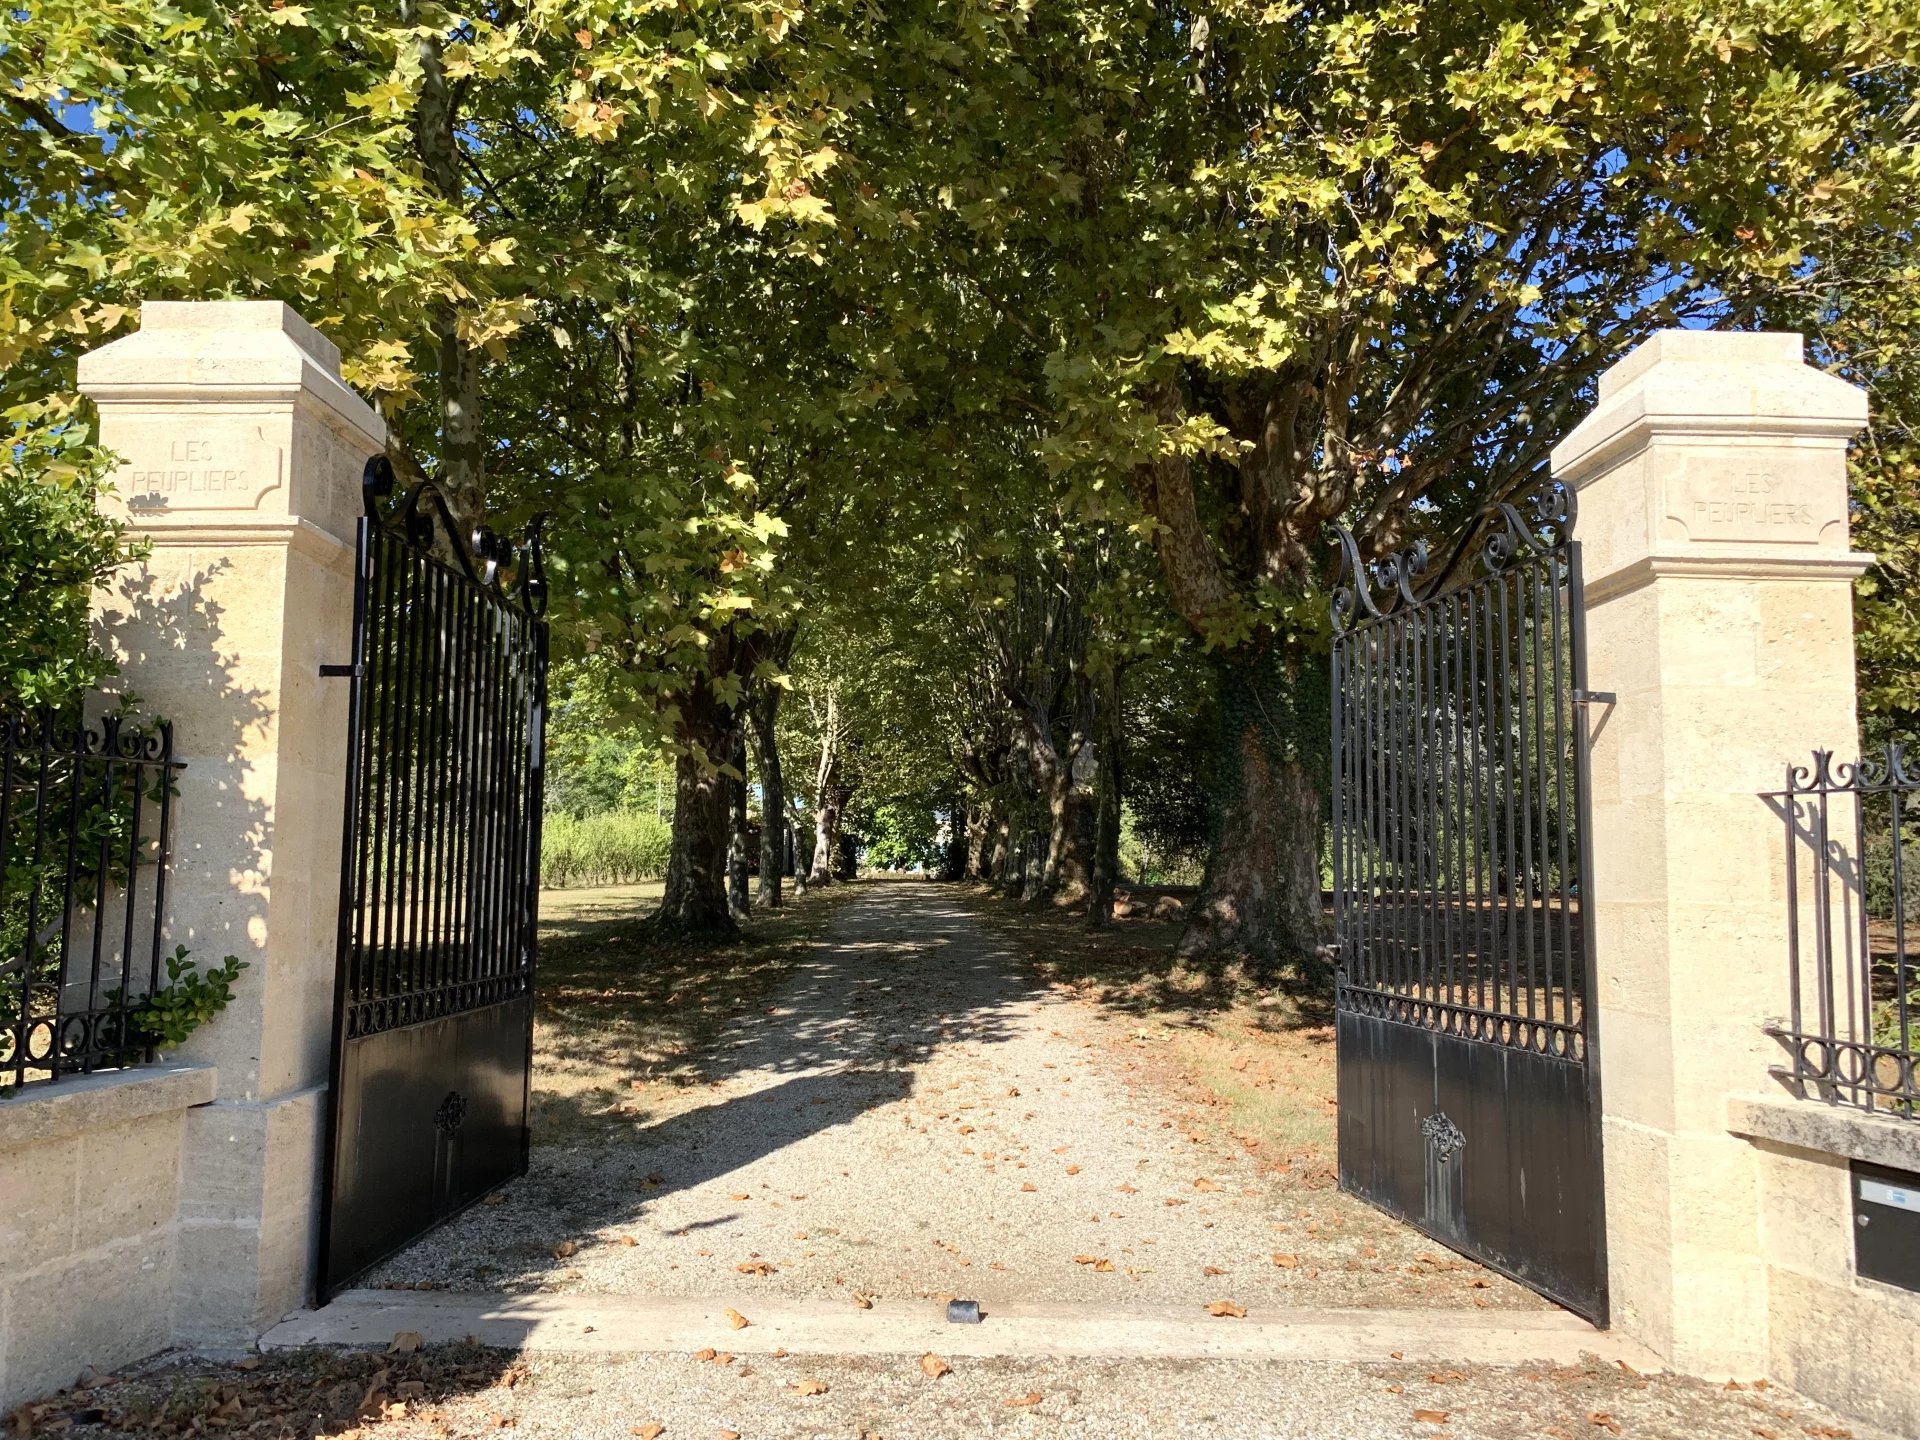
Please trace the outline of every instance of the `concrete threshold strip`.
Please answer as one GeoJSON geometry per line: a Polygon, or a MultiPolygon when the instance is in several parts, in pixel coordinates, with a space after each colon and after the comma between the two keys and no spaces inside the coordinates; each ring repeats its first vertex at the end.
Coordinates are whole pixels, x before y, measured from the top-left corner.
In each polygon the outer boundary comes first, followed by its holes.
{"type": "Polygon", "coordinates": [[[345,1292],[323,1308],[295,1313],[259,1341],[263,1350],[304,1346],[387,1346],[398,1333],[416,1332],[425,1343],[456,1342],[472,1336],[488,1346],[546,1353],[623,1354],[691,1352],[708,1347],[740,1354],[884,1355],[935,1352],[947,1356],[1028,1358],[1257,1359],[1342,1362],[1441,1361],[1494,1365],[1573,1364],[1590,1355],[1646,1373],[1663,1368],[1651,1351],[1563,1311],[1254,1309],[1247,1318],[1214,1318],[1193,1307],[1166,1306],[1121,1310],[1062,1304],[983,1302],[980,1324],[948,1324],[941,1302],[877,1299],[869,1310],[841,1302],[743,1294],[728,1298],[667,1298],[569,1293],[509,1294],[357,1290],[345,1292]],[[750,1323],[735,1329],[726,1312],[730,1307],[750,1323]]]}

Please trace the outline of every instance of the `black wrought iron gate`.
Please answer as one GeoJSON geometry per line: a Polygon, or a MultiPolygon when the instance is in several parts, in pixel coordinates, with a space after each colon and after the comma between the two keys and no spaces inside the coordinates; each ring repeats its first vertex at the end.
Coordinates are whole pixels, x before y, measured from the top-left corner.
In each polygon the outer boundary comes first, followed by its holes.
{"type": "Polygon", "coordinates": [[[425,484],[392,503],[392,469],[378,457],[366,467],[366,514],[359,525],[352,664],[328,671],[350,676],[352,689],[326,1185],[323,1197],[320,1285],[323,1299],[424,1231],[526,1168],[547,643],[538,527],[531,529],[523,555],[484,531],[465,544],[437,491],[425,484]]]}
{"type": "Polygon", "coordinates": [[[1607,1291],[1588,874],[1580,563],[1570,494],[1551,485],[1531,498],[1529,515],[1504,504],[1472,526],[1445,564],[1430,572],[1424,546],[1364,567],[1351,536],[1342,531],[1344,573],[1333,603],[1333,865],[1337,941],[1338,1144],[1341,1186],[1600,1324],[1607,1323],[1607,1291]]]}

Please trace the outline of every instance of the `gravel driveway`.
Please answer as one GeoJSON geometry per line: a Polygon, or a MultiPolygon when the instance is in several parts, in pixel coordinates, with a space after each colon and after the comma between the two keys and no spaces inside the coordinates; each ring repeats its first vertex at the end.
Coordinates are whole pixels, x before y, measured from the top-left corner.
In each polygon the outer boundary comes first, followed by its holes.
{"type": "Polygon", "coordinates": [[[702,1067],[710,1079],[639,1122],[614,1117],[585,1140],[536,1147],[530,1176],[392,1260],[368,1282],[469,1290],[579,1290],[642,1295],[736,1295],[746,1285],[797,1296],[959,1296],[1115,1305],[1232,1303],[1253,1306],[1540,1306],[1535,1297],[1329,1188],[1305,1188],[1225,1140],[1185,1128],[1174,1103],[1125,1054],[1128,1020],[1040,983],[948,886],[875,883],[840,906],[827,944],[813,949],[771,1004],[732,1027],[702,1067]]]}

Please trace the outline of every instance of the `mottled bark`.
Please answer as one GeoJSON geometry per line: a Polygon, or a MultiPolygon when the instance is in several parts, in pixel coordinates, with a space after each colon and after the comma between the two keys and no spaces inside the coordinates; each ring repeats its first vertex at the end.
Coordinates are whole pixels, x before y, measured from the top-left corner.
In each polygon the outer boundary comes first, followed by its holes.
{"type": "Polygon", "coordinates": [[[696,749],[714,757],[725,757],[733,750],[733,717],[702,682],[681,702],[681,738],[684,749],[677,762],[672,840],[662,903],[649,922],[657,930],[671,934],[732,934],[737,928],[728,908],[726,865],[731,824],[731,788],[726,776],[713,763],[703,763],[696,749]]]}
{"type": "Polygon", "coordinates": [[[1268,655],[1227,657],[1222,663],[1221,718],[1215,761],[1216,836],[1201,887],[1178,946],[1183,957],[1221,953],[1244,957],[1266,967],[1289,963],[1310,967],[1319,961],[1326,936],[1320,877],[1326,761],[1319,739],[1325,731],[1326,685],[1303,673],[1310,661],[1291,667],[1268,655]]]}
{"type": "Polygon", "coordinates": [[[990,802],[982,801],[969,806],[965,813],[966,839],[965,878],[975,880],[990,879],[989,863],[991,841],[995,826],[995,818],[990,802]]]}
{"type": "Polygon", "coordinates": [[[809,885],[826,885],[839,878],[836,874],[840,845],[840,825],[848,792],[835,781],[817,789],[815,808],[815,843],[808,881],[809,885]]]}
{"type": "Polygon", "coordinates": [[[995,886],[1006,887],[1013,855],[1012,821],[1007,815],[993,814],[988,856],[985,871],[982,877],[995,886]]]}
{"type": "Polygon", "coordinates": [[[745,727],[736,724],[732,764],[738,775],[727,779],[731,803],[731,818],[728,853],[728,895],[730,912],[735,921],[747,918],[749,911],[748,813],[746,771],[747,761],[745,727]]]}
{"type": "Polygon", "coordinates": [[[1090,892],[1096,798],[1093,781],[1097,766],[1091,738],[1076,727],[1067,754],[1055,757],[1048,769],[1046,788],[1049,822],[1047,854],[1038,890],[1058,905],[1071,906],[1084,902],[1090,892]]]}
{"type": "Polygon", "coordinates": [[[757,901],[766,908],[778,908],[783,904],[782,881],[791,864],[785,793],[776,726],[781,687],[762,683],[750,709],[757,772],[761,790],[761,854],[757,901]]]}
{"type": "Polygon", "coordinates": [[[1108,673],[1099,689],[1095,729],[1098,740],[1097,800],[1094,819],[1093,857],[1086,919],[1089,928],[1102,929],[1112,924],[1122,815],[1123,785],[1122,755],[1123,735],[1120,712],[1120,687],[1118,674],[1108,673]]]}

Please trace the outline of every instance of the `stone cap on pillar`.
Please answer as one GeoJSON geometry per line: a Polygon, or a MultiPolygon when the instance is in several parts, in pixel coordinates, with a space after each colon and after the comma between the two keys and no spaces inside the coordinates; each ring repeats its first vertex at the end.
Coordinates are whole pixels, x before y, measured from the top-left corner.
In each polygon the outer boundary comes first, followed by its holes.
{"type": "Polygon", "coordinates": [[[1865,392],[1804,362],[1802,336],[1793,333],[1666,330],[1651,336],[1601,378],[1596,408],[1552,451],[1553,476],[1581,492],[1581,529],[1589,597],[1664,573],[1697,573],[1853,577],[1872,560],[1849,551],[1846,446],[1868,421],[1865,392]]]}
{"type": "Polygon", "coordinates": [[[298,519],[347,541],[359,510],[358,473],[366,458],[384,448],[387,428],[372,407],[341,380],[339,348],[280,301],[147,301],[140,309],[140,329],[80,358],[78,387],[101,409],[103,441],[126,460],[113,482],[124,512],[140,529],[156,532],[234,522],[298,519]]]}

